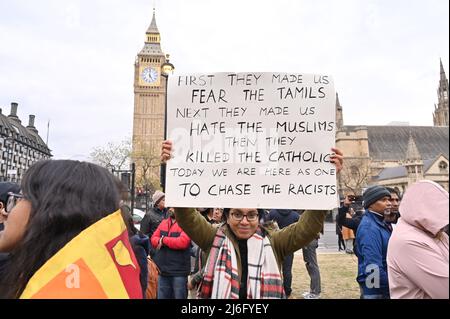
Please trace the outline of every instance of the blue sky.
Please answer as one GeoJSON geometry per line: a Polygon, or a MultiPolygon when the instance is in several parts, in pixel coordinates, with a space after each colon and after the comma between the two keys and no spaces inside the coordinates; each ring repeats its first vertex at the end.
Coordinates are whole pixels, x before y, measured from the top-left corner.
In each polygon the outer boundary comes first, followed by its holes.
{"type": "Polygon", "coordinates": [[[334,78],[335,85],[344,109],[344,124],[384,125],[392,121],[408,122],[412,125],[432,125],[432,112],[437,99],[436,91],[439,79],[439,59],[441,57],[448,77],[449,55],[449,4],[447,0],[340,0],[280,0],[276,1],[256,0],[231,0],[223,1],[201,0],[64,0],[0,0],[0,106],[4,114],[9,114],[11,102],[19,102],[18,115],[26,126],[29,114],[36,114],[36,126],[45,141],[48,119],[50,123],[49,145],[56,158],[87,159],[93,147],[106,145],[108,141],[119,141],[131,136],[133,109],[133,65],[136,54],[143,48],[145,32],[151,21],[153,6],[156,6],[157,22],[162,38],[163,52],[169,53],[178,73],[269,71],[331,74],[334,78]]]}

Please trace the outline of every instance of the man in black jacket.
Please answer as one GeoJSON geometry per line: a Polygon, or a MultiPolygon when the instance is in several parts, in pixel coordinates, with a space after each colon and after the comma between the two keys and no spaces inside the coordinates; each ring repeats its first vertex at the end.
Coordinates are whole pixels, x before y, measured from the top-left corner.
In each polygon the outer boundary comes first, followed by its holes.
{"type": "Polygon", "coordinates": [[[344,199],[343,204],[338,210],[338,224],[345,227],[349,228],[354,231],[355,236],[364,212],[364,208],[362,207],[361,203],[356,203],[354,199],[356,197],[353,195],[346,195],[344,199]],[[351,218],[347,218],[346,215],[349,211],[349,209],[352,204],[355,204],[355,213],[351,218]]]}
{"type": "Polygon", "coordinates": [[[142,220],[140,224],[140,231],[146,235],[150,238],[161,222],[164,219],[168,217],[167,212],[165,205],[165,195],[163,192],[156,190],[152,197],[153,207],[145,215],[142,220]]]}
{"type": "MultiPolygon", "coordinates": [[[[158,227],[162,220],[168,217],[167,210],[165,206],[165,195],[163,192],[156,190],[152,197],[153,207],[145,215],[142,220],[140,224],[140,231],[147,236],[151,238],[153,234],[158,227]]],[[[153,258],[155,251],[152,247],[150,250],[150,256],[153,258]]]]}
{"type": "MultiPolygon", "coordinates": [[[[364,214],[364,209],[361,201],[356,201],[356,195],[346,195],[343,202],[342,206],[338,209],[337,224],[348,228],[352,230],[356,237],[357,230],[362,218],[364,214]],[[349,211],[351,205],[353,205],[355,213],[351,218],[345,217],[349,211]]],[[[353,253],[357,254],[356,253],[355,240],[353,240],[353,253]]],[[[350,252],[351,254],[351,249],[350,252]]]]}

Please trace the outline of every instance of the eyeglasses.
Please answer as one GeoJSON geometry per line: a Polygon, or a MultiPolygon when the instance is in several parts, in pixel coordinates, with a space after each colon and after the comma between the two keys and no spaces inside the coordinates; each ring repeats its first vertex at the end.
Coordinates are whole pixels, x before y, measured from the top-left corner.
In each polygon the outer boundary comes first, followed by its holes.
{"type": "Polygon", "coordinates": [[[234,212],[230,214],[232,218],[236,221],[242,221],[244,217],[246,217],[248,222],[252,222],[258,220],[258,213],[249,213],[245,215],[239,212],[234,212]]]}
{"type": "Polygon", "coordinates": [[[8,192],[8,196],[6,205],[5,210],[9,214],[16,205],[19,200],[23,198],[23,195],[21,194],[17,194],[10,192],[8,192]]]}

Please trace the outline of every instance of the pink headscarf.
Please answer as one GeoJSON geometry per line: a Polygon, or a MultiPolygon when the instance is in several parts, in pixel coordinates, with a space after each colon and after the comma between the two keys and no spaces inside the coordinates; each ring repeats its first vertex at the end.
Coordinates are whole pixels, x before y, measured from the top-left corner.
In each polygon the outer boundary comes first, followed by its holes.
{"type": "Polygon", "coordinates": [[[442,228],[449,224],[449,194],[438,183],[423,180],[411,185],[407,190],[400,204],[400,211],[401,217],[389,241],[387,257],[389,283],[391,298],[449,298],[449,243],[448,236],[441,232],[442,228]]]}
{"type": "Polygon", "coordinates": [[[438,184],[432,181],[424,180],[411,185],[407,190],[401,202],[399,209],[402,219],[409,224],[417,227],[432,234],[434,236],[445,226],[449,223],[449,193],[438,184]]]}

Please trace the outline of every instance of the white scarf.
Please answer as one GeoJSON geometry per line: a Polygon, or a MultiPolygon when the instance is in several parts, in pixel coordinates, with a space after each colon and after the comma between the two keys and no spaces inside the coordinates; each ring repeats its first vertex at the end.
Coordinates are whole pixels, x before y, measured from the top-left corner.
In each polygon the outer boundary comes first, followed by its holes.
{"type": "MultiPolygon", "coordinates": [[[[284,293],[282,277],[272,248],[268,238],[255,233],[252,237],[247,240],[248,256],[247,299],[280,298],[284,298],[284,293]]],[[[212,289],[210,298],[217,299],[239,299],[239,291],[238,266],[236,254],[233,244],[229,238],[225,236],[218,248],[212,248],[205,269],[205,275],[212,270],[207,268],[214,264],[212,279],[212,289]],[[210,258],[217,258],[213,264],[210,258]]],[[[223,237],[223,233],[217,235],[223,237]]]]}

